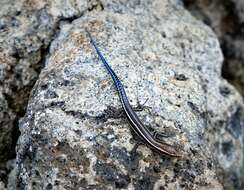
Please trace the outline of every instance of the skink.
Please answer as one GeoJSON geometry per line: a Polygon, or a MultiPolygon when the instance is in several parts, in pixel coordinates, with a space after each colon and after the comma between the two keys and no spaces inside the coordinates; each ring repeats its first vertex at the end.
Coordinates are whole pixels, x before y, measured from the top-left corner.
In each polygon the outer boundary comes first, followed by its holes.
{"type": "Polygon", "coordinates": [[[89,37],[91,43],[94,47],[99,57],[103,63],[106,69],[111,76],[112,78],[118,93],[123,109],[130,124],[132,128],[142,141],[146,142],[147,145],[155,150],[160,152],[161,153],[174,157],[180,157],[179,151],[174,147],[171,145],[164,143],[156,141],[153,136],[150,132],[142,123],[130,104],[124,88],[122,83],[119,79],[116,74],[112,69],[100,51],[97,46],[89,31],[86,28],[86,31],[89,37]]]}

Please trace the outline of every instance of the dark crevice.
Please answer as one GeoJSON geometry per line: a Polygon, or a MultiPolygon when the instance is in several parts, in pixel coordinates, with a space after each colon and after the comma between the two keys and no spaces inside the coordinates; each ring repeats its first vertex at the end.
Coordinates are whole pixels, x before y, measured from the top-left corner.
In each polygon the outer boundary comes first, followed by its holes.
{"type": "MultiPolygon", "coordinates": [[[[31,90],[33,89],[33,87],[38,79],[38,76],[37,77],[26,86],[25,85],[22,89],[18,89],[18,88],[13,81],[11,85],[11,89],[14,94],[14,96],[10,96],[9,94],[5,93],[4,95],[7,102],[10,110],[13,110],[16,115],[16,117],[13,122],[13,129],[11,134],[12,140],[11,148],[8,147],[8,155],[5,160],[5,161],[16,158],[16,151],[15,153],[16,144],[20,135],[20,132],[18,127],[20,118],[24,117],[26,111],[31,90]]],[[[75,15],[71,17],[67,18],[60,18],[56,24],[54,24],[54,28],[50,37],[50,41],[46,45],[43,39],[42,45],[38,51],[40,51],[40,58],[39,62],[30,66],[31,67],[36,71],[36,73],[40,74],[41,70],[45,67],[45,63],[47,58],[48,53],[49,55],[50,46],[52,42],[58,35],[60,30],[60,26],[61,22],[66,22],[70,23],[79,18],[83,16],[85,12],[83,12],[78,15],[75,15]]],[[[0,168],[0,179],[6,186],[7,184],[7,177],[10,171],[10,170],[6,169],[4,165],[6,165],[2,161],[0,168]]],[[[15,57],[17,64],[22,57],[21,54],[16,47],[15,50],[12,56],[14,59],[15,57]]],[[[102,10],[104,9],[102,3],[97,3],[99,4],[93,5],[88,9],[88,11],[92,11],[93,9],[97,9],[99,6],[102,10]]],[[[15,78],[20,78],[21,76],[18,77],[18,73],[14,73],[14,67],[10,70],[12,71],[12,75],[15,75],[15,78]]]]}
{"type": "MultiPolygon", "coordinates": [[[[32,81],[26,86],[25,86],[21,89],[17,89],[17,85],[16,87],[13,83],[11,88],[14,95],[15,96],[11,96],[5,93],[4,95],[7,102],[10,110],[13,110],[16,115],[16,116],[13,122],[13,128],[11,134],[12,142],[10,146],[11,147],[5,147],[7,148],[6,152],[8,152],[7,156],[4,161],[7,161],[16,157],[16,150],[15,152],[17,142],[20,135],[19,126],[18,128],[20,118],[24,117],[24,116],[26,112],[28,101],[31,90],[33,87],[38,77],[36,79],[32,81]]],[[[46,55],[48,54],[51,41],[48,46],[45,48],[46,47],[41,47],[40,51],[41,55],[41,60],[36,64],[32,64],[35,66],[34,70],[39,74],[44,66],[45,61],[46,59],[46,55]]],[[[8,169],[4,166],[5,167],[0,167],[1,171],[4,171],[4,175],[0,176],[0,180],[7,186],[7,180],[9,173],[11,170],[8,169]]],[[[15,54],[15,58],[19,58],[18,54],[15,54]]]]}
{"type": "MultiPolygon", "coordinates": [[[[24,117],[26,111],[31,90],[33,89],[33,87],[38,79],[38,76],[32,81],[28,85],[24,86],[20,89],[16,86],[15,81],[11,82],[11,89],[13,94],[12,96],[6,93],[4,95],[7,102],[10,110],[14,111],[16,116],[13,122],[13,129],[11,134],[12,140],[11,148],[8,147],[8,155],[5,160],[7,161],[16,157],[16,151],[15,153],[16,144],[20,135],[20,132],[18,127],[20,118],[24,117]]],[[[103,5],[99,0],[95,3],[91,4],[89,8],[77,15],[72,16],[67,18],[60,18],[53,26],[52,32],[48,40],[49,42],[44,41],[48,39],[43,39],[42,44],[39,50],[40,52],[40,58],[39,62],[31,65],[35,72],[39,75],[41,71],[45,66],[46,59],[48,54],[49,54],[50,46],[53,41],[59,34],[61,26],[61,22],[66,22],[71,23],[75,20],[83,16],[87,11],[91,11],[95,9],[101,11],[105,9],[103,5]]],[[[10,171],[10,170],[6,168],[4,162],[2,162],[0,168],[0,180],[4,182],[5,185],[7,185],[7,177],[10,171]]],[[[17,64],[21,58],[22,59],[23,52],[20,52],[16,46],[14,51],[12,57],[16,59],[17,64]]],[[[11,70],[12,74],[17,80],[21,80],[21,74],[15,73],[14,68],[16,66],[12,66],[11,70]]],[[[105,116],[99,116],[101,120],[105,116]]],[[[17,13],[21,15],[21,12],[17,13]]]]}
{"type": "Polygon", "coordinates": [[[34,69],[37,73],[40,73],[43,68],[44,68],[47,56],[49,52],[51,43],[53,41],[50,41],[48,45],[46,47],[42,46],[40,49],[41,59],[37,65],[33,65],[35,66],[34,69]]]}

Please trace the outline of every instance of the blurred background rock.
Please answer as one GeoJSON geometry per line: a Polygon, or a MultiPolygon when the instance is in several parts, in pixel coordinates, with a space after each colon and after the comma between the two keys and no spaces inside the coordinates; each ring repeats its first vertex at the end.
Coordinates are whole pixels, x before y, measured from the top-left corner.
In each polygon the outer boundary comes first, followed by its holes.
{"type": "Polygon", "coordinates": [[[242,0],[183,0],[184,6],[197,18],[201,20],[212,28],[217,35],[219,39],[221,46],[222,51],[224,55],[224,61],[222,69],[222,76],[235,86],[238,90],[244,97],[244,1],[242,0]]]}

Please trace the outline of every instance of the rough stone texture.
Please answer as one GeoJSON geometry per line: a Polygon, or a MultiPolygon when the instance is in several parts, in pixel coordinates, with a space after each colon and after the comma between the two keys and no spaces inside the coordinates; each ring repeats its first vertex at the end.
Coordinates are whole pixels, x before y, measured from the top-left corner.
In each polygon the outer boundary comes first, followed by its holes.
{"type": "Polygon", "coordinates": [[[5,190],[6,189],[4,183],[0,181],[0,188],[1,190],[5,190]]]}
{"type": "Polygon", "coordinates": [[[234,3],[236,9],[235,9],[237,12],[239,23],[242,24],[244,23],[244,1],[242,0],[233,0],[230,2],[234,3]]]}
{"type": "MultiPolygon", "coordinates": [[[[85,1],[71,1],[59,0],[55,1],[51,0],[1,0],[0,3],[0,173],[6,173],[5,162],[9,159],[15,157],[15,145],[19,134],[18,127],[18,121],[20,117],[24,116],[28,100],[29,94],[38,76],[41,69],[44,65],[45,59],[48,52],[49,45],[54,36],[58,34],[60,21],[71,21],[82,14],[89,9],[100,9],[100,2],[92,1],[88,3],[85,1]]],[[[2,180],[2,176],[0,176],[0,180],[2,180]]]]}
{"type": "Polygon", "coordinates": [[[216,33],[219,39],[221,46],[225,59],[223,66],[222,73],[223,77],[227,79],[238,89],[240,93],[244,96],[244,33],[244,0],[224,0],[226,1],[218,0],[183,0],[186,6],[191,12],[196,17],[204,22],[212,28],[216,33]]]}
{"type": "MultiPolygon", "coordinates": [[[[221,46],[225,59],[222,70],[222,76],[224,77],[234,85],[244,97],[244,31],[243,25],[244,21],[244,0],[228,0],[224,1],[218,0],[209,1],[201,0],[194,1],[190,0],[184,0],[185,6],[190,10],[193,15],[204,22],[208,25],[215,31],[220,41],[221,46]]],[[[240,190],[244,189],[244,181],[243,166],[239,171],[232,169],[227,175],[225,174],[222,180],[225,187],[225,189],[236,189],[240,190]]],[[[234,134],[237,138],[244,125],[243,123],[244,117],[243,109],[239,108],[229,121],[230,127],[227,127],[227,130],[232,129],[230,133],[234,134]],[[233,129],[237,130],[233,133],[233,129]]],[[[223,150],[228,150],[228,151],[232,149],[231,141],[226,141],[223,145],[223,150]]],[[[223,93],[226,90],[222,89],[223,93]]]]}
{"type": "MultiPolygon", "coordinates": [[[[60,24],[61,31],[52,43],[46,64],[32,92],[26,114],[20,124],[21,135],[17,147],[17,165],[11,176],[15,174],[16,179],[12,178],[8,189],[143,189],[221,189],[227,187],[234,189],[237,181],[238,187],[242,187],[243,143],[243,109],[241,99],[233,87],[220,77],[221,71],[222,56],[217,39],[210,29],[190,16],[185,10],[174,1],[159,0],[150,1],[92,2],[87,6],[82,6],[84,1],[73,3],[67,3],[59,1],[52,1],[48,2],[36,1],[33,7],[37,7],[47,12],[48,23],[61,17],[68,18],[77,13],[78,8],[92,11],[78,11],[82,16],[76,19],[72,17],[73,22],[60,24]],[[89,29],[112,66],[124,84],[132,105],[136,106],[140,102],[149,99],[144,110],[138,113],[144,124],[158,131],[174,133],[175,137],[164,139],[170,143],[178,145],[183,153],[183,157],[179,159],[168,158],[153,151],[144,145],[140,146],[136,151],[132,151],[136,143],[135,136],[131,133],[127,120],[118,116],[121,106],[118,97],[111,79],[99,60],[84,31],[85,26],[89,29]],[[102,8],[96,11],[93,6],[102,8]]],[[[22,50],[29,60],[28,48],[22,50]]],[[[24,7],[29,11],[29,5],[24,7]]],[[[28,43],[34,46],[37,43],[28,43]]]]}

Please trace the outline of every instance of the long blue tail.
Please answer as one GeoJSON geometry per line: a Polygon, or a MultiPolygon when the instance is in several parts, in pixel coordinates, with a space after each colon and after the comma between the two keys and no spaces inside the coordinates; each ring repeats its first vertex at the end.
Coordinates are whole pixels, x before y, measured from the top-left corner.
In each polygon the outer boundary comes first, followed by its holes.
{"type": "Polygon", "coordinates": [[[103,63],[105,67],[111,76],[114,82],[117,89],[118,89],[119,93],[122,93],[123,91],[123,95],[125,93],[124,90],[123,86],[118,77],[112,69],[100,51],[96,45],[96,44],[92,37],[90,33],[87,29],[85,29],[88,34],[88,35],[90,39],[91,44],[93,45],[99,57],[103,63]]]}

